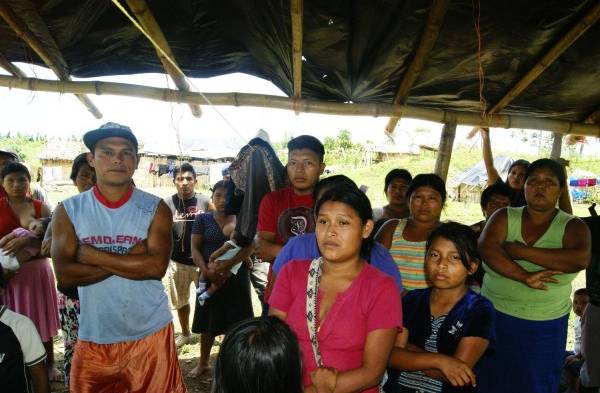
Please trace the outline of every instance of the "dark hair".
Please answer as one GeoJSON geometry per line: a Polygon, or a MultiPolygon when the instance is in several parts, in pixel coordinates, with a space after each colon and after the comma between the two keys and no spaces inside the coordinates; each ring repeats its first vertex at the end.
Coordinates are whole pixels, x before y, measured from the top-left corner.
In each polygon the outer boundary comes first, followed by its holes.
{"type": "Polygon", "coordinates": [[[559,187],[563,189],[566,185],[566,174],[563,166],[554,160],[546,158],[536,160],[528,166],[525,178],[526,181],[533,173],[533,172],[539,169],[549,169],[557,178],[559,183],[559,187]]]}
{"type": "Polygon", "coordinates": [[[179,166],[175,167],[175,168],[173,172],[173,180],[174,182],[177,176],[177,175],[186,172],[191,172],[193,175],[194,179],[196,179],[196,173],[194,168],[190,163],[186,162],[184,163],[183,163],[179,166]]]}
{"type": "Polygon", "coordinates": [[[511,170],[516,166],[521,166],[525,168],[526,170],[529,168],[530,164],[530,162],[526,160],[522,159],[519,159],[515,161],[509,166],[508,172],[510,173],[511,170]]]}
{"type": "Polygon", "coordinates": [[[283,392],[296,393],[303,393],[301,353],[296,336],[287,325],[276,317],[272,316],[245,320],[239,323],[230,330],[221,345],[214,369],[213,393],[279,393],[283,392]]]}
{"type": "MultiPolygon", "coordinates": [[[[87,160],[87,153],[80,153],[74,160],[72,166],[70,176],[70,178],[74,183],[80,170],[83,165],[87,165],[89,166],[89,164],[87,160]]],[[[92,170],[94,169],[90,166],[92,170]]]]}
{"type": "Polygon", "coordinates": [[[590,296],[589,292],[587,288],[579,288],[574,292],[574,296],[580,295],[585,296],[590,296]]]}
{"type": "Polygon", "coordinates": [[[3,179],[8,175],[12,173],[21,173],[25,174],[29,181],[31,182],[31,176],[29,171],[26,166],[20,163],[16,162],[11,162],[4,167],[0,173],[0,179],[3,179]]]}
{"type": "Polygon", "coordinates": [[[320,179],[316,184],[313,190],[313,198],[316,200],[318,196],[322,191],[326,191],[331,188],[340,185],[344,184],[348,184],[352,186],[357,187],[356,183],[348,177],[344,175],[335,175],[320,179]]]}
{"type": "Polygon", "coordinates": [[[416,190],[417,189],[426,186],[431,188],[437,191],[440,195],[442,199],[442,204],[445,204],[447,194],[445,184],[443,180],[436,174],[431,173],[429,174],[419,174],[413,178],[407,190],[406,195],[407,201],[416,190]]]}
{"type": "Polygon", "coordinates": [[[323,144],[316,138],[312,136],[308,135],[302,135],[297,137],[290,140],[287,145],[288,152],[295,150],[308,149],[314,152],[319,156],[319,161],[323,162],[325,152],[323,144]]]}
{"type": "Polygon", "coordinates": [[[498,181],[487,187],[483,191],[481,195],[480,204],[484,210],[493,195],[501,195],[510,198],[512,197],[513,193],[512,189],[503,181],[498,181]]]}
{"type": "MultiPolygon", "coordinates": [[[[363,225],[369,220],[373,220],[373,213],[370,201],[364,192],[363,192],[358,188],[349,184],[341,184],[338,186],[326,190],[322,196],[316,201],[314,211],[315,215],[318,216],[320,210],[325,202],[340,202],[345,204],[354,209],[360,218],[363,225]]],[[[373,247],[373,234],[372,232],[368,239],[363,239],[360,254],[362,258],[369,259],[372,247],[373,247]]]]}
{"type": "Polygon", "coordinates": [[[214,193],[217,189],[221,188],[226,190],[227,188],[227,181],[225,180],[221,180],[216,183],[215,183],[211,189],[211,191],[214,195],[214,193]]]}
{"type": "Polygon", "coordinates": [[[6,284],[5,285],[4,273],[4,269],[1,264],[0,267],[0,288],[4,289],[6,284]]]}
{"type": "Polygon", "coordinates": [[[467,277],[467,283],[471,282],[475,271],[471,271],[470,262],[476,261],[480,261],[480,255],[478,249],[478,241],[477,234],[473,231],[471,227],[455,222],[450,221],[445,223],[440,224],[437,228],[432,231],[427,240],[426,245],[426,255],[435,240],[440,237],[452,242],[458,251],[461,261],[467,270],[472,274],[467,277]]]}
{"type": "Polygon", "coordinates": [[[411,174],[408,170],[395,168],[388,172],[385,178],[384,183],[384,193],[386,193],[389,186],[392,181],[396,179],[400,179],[404,180],[409,184],[412,182],[413,178],[411,174]]]}

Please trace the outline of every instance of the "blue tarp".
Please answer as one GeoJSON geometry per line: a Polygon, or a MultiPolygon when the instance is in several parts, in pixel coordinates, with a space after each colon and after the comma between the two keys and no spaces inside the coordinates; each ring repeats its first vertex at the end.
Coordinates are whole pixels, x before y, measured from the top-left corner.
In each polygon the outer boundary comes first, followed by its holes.
{"type": "MultiPolygon", "coordinates": [[[[457,185],[465,184],[465,185],[486,187],[487,179],[487,174],[483,160],[482,160],[474,166],[464,171],[453,178],[453,183],[457,185]]],[[[511,158],[506,156],[497,156],[494,160],[494,167],[496,168],[502,179],[506,179],[510,165],[515,161],[511,158]]]]}

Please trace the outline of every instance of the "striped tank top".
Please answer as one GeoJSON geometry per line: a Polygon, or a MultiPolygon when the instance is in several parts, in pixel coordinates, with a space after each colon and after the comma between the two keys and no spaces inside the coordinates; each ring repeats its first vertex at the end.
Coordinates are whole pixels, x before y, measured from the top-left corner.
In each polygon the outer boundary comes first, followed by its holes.
{"type": "Polygon", "coordinates": [[[403,238],[403,233],[408,219],[399,220],[393,235],[391,246],[389,251],[399,270],[402,280],[403,287],[408,291],[415,289],[420,289],[429,287],[426,278],[424,266],[424,259],[425,255],[426,241],[422,241],[416,242],[408,241],[403,238]]]}

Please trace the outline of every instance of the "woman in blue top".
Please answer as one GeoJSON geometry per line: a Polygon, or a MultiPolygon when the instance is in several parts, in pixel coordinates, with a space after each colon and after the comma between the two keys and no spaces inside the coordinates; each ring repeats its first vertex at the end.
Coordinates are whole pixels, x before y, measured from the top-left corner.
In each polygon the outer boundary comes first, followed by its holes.
{"type": "Polygon", "coordinates": [[[432,232],[426,243],[425,270],[432,287],[410,291],[403,299],[403,335],[409,337],[406,348],[395,347],[390,358],[390,366],[401,371],[398,378],[388,381],[386,392],[414,393],[461,392],[469,392],[476,391],[477,379],[473,369],[481,357],[489,350],[494,338],[493,324],[494,310],[491,302],[469,289],[469,283],[479,264],[476,235],[469,227],[458,223],[450,222],[441,225],[432,232]]]}

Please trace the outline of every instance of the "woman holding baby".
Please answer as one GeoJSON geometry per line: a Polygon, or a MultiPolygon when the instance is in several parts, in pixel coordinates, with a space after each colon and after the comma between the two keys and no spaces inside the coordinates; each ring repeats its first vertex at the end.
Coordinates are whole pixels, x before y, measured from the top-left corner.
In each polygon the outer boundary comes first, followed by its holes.
{"type": "Polygon", "coordinates": [[[0,178],[7,195],[0,199],[0,252],[2,256],[3,265],[9,265],[11,271],[4,295],[0,302],[15,312],[29,317],[34,323],[45,346],[50,380],[54,380],[61,375],[54,367],[53,360],[52,338],[57,334],[59,326],[55,281],[49,260],[40,256],[41,239],[44,233],[50,213],[49,208],[39,200],[32,199],[29,195],[31,177],[27,168],[19,163],[10,163],[4,167],[0,173],[0,178]]]}

